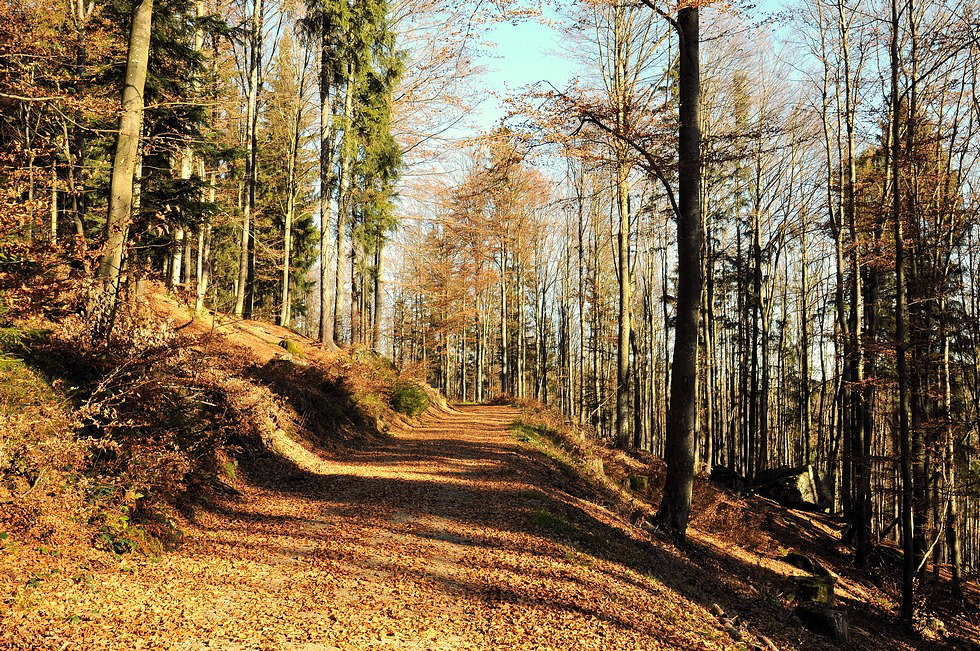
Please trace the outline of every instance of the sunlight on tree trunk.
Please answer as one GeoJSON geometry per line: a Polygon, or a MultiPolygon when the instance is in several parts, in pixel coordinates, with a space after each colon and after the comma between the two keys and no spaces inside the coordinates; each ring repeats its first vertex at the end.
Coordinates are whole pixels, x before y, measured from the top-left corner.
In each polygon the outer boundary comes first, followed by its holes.
{"type": "Polygon", "coordinates": [[[141,0],[135,7],[130,31],[125,83],[122,95],[122,107],[111,178],[109,209],[107,225],[108,239],[97,273],[100,285],[93,311],[95,318],[94,332],[99,336],[108,337],[112,329],[120,283],[120,276],[133,209],[134,176],[138,152],[143,111],[143,94],[146,80],[153,8],[153,0],[141,0]]]}

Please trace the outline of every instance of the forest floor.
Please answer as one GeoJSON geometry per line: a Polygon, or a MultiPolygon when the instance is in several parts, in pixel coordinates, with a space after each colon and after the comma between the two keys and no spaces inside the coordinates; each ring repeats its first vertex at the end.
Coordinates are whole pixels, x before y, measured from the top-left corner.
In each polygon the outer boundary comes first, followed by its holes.
{"type": "MultiPolygon", "coordinates": [[[[356,407],[347,393],[324,389],[318,364],[351,364],[351,357],[323,353],[312,340],[275,326],[242,321],[196,320],[174,302],[157,296],[152,311],[193,342],[187,346],[209,366],[231,359],[227,372],[276,393],[245,412],[275,422],[299,419],[294,435],[268,426],[260,445],[244,444],[226,462],[223,486],[182,506],[180,544],[173,549],[119,555],[91,543],[91,533],[54,484],[35,492],[38,535],[0,532],[0,650],[56,649],[301,651],[371,649],[395,651],[635,649],[830,650],[843,646],[807,630],[794,613],[792,576],[803,573],[782,560],[791,549],[815,558],[834,574],[839,606],[849,614],[852,649],[980,649],[979,591],[971,582],[964,605],[933,598],[923,610],[923,634],[908,638],[894,624],[897,568],[854,568],[834,516],[793,511],[759,497],[738,497],[698,477],[687,542],[677,546],[638,526],[654,506],[663,463],[647,454],[630,455],[579,439],[559,441],[531,423],[533,412],[505,406],[436,406],[411,423],[393,414],[372,436],[355,436],[339,425],[356,407]],[[303,346],[302,361],[281,361],[284,338],[303,346]],[[626,489],[637,478],[645,478],[642,492],[626,489]],[[321,420],[332,436],[312,436],[321,420]],[[291,403],[292,417],[272,418],[291,403]]],[[[52,420],[48,411],[28,411],[39,418],[52,420]]],[[[354,376],[370,366],[351,366],[354,376]]]]}
{"type": "MultiPolygon", "coordinates": [[[[837,647],[781,620],[763,598],[740,604],[737,643],[710,610],[715,601],[738,603],[737,590],[724,588],[724,572],[704,573],[713,563],[703,540],[682,551],[658,542],[596,503],[588,485],[558,459],[521,440],[509,428],[520,412],[510,407],[467,406],[433,413],[385,441],[339,455],[293,446],[287,455],[261,454],[241,464],[233,493],[195,510],[179,550],[156,557],[91,554],[83,565],[78,557],[52,559],[73,577],[37,574],[31,590],[3,620],[10,649],[196,649],[312,651],[328,649],[448,650],[459,649],[816,649],[837,647]],[[763,633],[775,642],[767,648],[763,633]]],[[[879,636],[856,648],[911,648],[879,636]]],[[[734,556],[725,564],[747,562],[734,556]]]]}
{"type": "Polygon", "coordinates": [[[11,614],[5,625],[20,631],[23,648],[148,649],[277,649],[736,649],[704,605],[684,596],[690,576],[666,576],[642,544],[611,514],[554,486],[555,468],[507,430],[519,412],[507,407],[463,407],[452,413],[438,413],[380,445],[333,459],[299,451],[294,458],[268,457],[243,465],[235,496],[198,510],[179,550],[156,558],[122,557],[115,563],[99,560],[75,581],[37,581],[30,596],[38,606],[11,614]]]}

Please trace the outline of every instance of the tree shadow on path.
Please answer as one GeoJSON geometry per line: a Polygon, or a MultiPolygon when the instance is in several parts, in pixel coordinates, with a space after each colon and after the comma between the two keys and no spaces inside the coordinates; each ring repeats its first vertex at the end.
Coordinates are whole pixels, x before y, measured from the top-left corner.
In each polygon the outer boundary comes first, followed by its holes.
{"type": "MultiPolygon", "coordinates": [[[[364,548],[356,571],[386,567],[402,576],[413,575],[457,599],[479,602],[486,609],[539,607],[572,614],[645,636],[670,636],[677,626],[696,626],[699,635],[717,638],[720,628],[713,616],[677,604],[671,613],[632,612],[630,603],[618,605],[601,593],[614,584],[616,593],[640,595],[640,603],[670,603],[675,592],[706,609],[714,602],[730,613],[738,613],[752,633],[767,635],[781,647],[836,648],[802,630],[778,595],[765,586],[782,585],[787,580],[771,570],[747,563],[705,544],[689,541],[679,549],[650,540],[645,533],[612,516],[599,519],[594,503],[603,501],[580,472],[563,461],[519,443],[506,430],[518,412],[497,407],[465,407],[461,413],[428,417],[412,432],[343,452],[316,472],[305,470],[287,458],[264,452],[241,464],[246,480],[263,490],[314,502],[322,516],[333,524],[321,531],[311,519],[250,512],[248,503],[229,502],[217,508],[222,526],[290,528],[302,545],[323,544],[330,535],[361,536],[364,548]],[[417,545],[436,545],[452,556],[453,572],[433,572],[416,567],[397,556],[411,554],[417,545]],[[381,560],[371,558],[370,539],[380,537],[393,541],[401,552],[381,560]],[[741,581],[760,586],[754,603],[746,603],[741,581]]],[[[678,648],[689,648],[683,635],[672,642],[678,648]]]]}

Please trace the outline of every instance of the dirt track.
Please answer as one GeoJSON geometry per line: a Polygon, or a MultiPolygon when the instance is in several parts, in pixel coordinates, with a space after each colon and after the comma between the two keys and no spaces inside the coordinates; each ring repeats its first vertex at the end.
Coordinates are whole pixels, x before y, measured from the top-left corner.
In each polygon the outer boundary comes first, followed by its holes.
{"type": "Polygon", "coordinates": [[[507,428],[518,412],[502,407],[468,407],[455,414],[439,415],[379,446],[350,454],[346,459],[256,464],[242,484],[242,496],[200,513],[180,549],[156,561],[125,559],[120,566],[103,568],[56,598],[55,606],[36,615],[48,620],[43,645],[52,648],[117,649],[501,649],[700,649],[733,648],[701,607],[679,596],[667,583],[643,574],[642,546],[607,513],[555,487],[561,464],[516,441],[507,428]]]}

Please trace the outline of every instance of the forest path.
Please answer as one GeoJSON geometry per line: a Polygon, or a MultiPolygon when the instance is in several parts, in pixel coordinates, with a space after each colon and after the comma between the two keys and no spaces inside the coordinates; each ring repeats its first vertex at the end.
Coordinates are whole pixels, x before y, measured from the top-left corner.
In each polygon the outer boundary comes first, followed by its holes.
{"type": "Polygon", "coordinates": [[[568,476],[558,462],[516,439],[507,429],[519,412],[505,407],[472,406],[426,417],[419,425],[369,449],[350,452],[341,460],[302,460],[302,465],[266,463],[250,472],[240,497],[200,513],[180,549],[155,560],[122,559],[122,566],[102,568],[70,589],[47,614],[50,648],[231,650],[416,649],[734,649],[700,605],[683,597],[631,560],[642,555],[642,547],[615,518],[589,502],[566,492],[568,476]]]}

